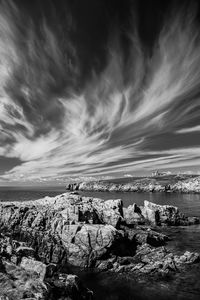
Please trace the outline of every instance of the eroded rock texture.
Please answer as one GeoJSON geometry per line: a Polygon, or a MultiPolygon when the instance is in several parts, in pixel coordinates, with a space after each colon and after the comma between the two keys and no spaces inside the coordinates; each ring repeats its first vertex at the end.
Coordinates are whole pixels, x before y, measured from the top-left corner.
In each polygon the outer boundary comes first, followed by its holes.
{"type": "MultiPolygon", "coordinates": [[[[181,256],[172,253],[165,247],[168,237],[155,231],[155,226],[166,225],[187,225],[199,222],[198,218],[188,218],[179,212],[177,208],[172,206],[161,206],[145,201],[143,207],[139,207],[134,204],[127,208],[123,208],[123,204],[121,200],[110,200],[104,201],[100,199],[84,197],[80,197],[79,195],[66,193],[53,198],[48,197],[35,201],[23,203],[18,202],[1,204],[0,209],[0,226],[1,232],[7,233],[14,239],[26,242],[26,246],[21,245],[17,252],[20,256],[12,256],[12,260],[21,263],[20,267],[30,270],[31,261],[29,257],[34,257],[46,266],[43,268],[38,262],[34,268],[41,271],[36,272],[41,280],[44,280],[46,273],[52,273],[54,266],[59,267],[64,266],[69,263],[75,266],[84,267],[95,267],[102,271],[105,270],[111,270],[117,272],[128,272],[134,274],[149,274],[174,272],[181,269],[185,264],[197,262],[199,259],[199,254],[187,252],[181,256]],[[28,258],[23,258],[24,253],[29,253],[28,258]],[[153,224],[154,229],[150,228],[153,224]]],[[[12,245],[6,251],[8,256],[12,249],[12,245]]]]}
{"type": "Polygon", "coordinates": [[[1,234],[0,239],[0,299],[7,300],[29,299],[36,300],[40,300],[44,299],[53,300],[69,299],[76,300],[91,300],[93,297],[93,293],[82,285],[81,281],[79,280],[77,276],[69,274],[62,274],[58,272],[58,267],[54,264],[49,264],[47,265],[37,260],[36,253],[34,249],[25,245],[25,243],[14,240],[10,237],[1,234]]]}

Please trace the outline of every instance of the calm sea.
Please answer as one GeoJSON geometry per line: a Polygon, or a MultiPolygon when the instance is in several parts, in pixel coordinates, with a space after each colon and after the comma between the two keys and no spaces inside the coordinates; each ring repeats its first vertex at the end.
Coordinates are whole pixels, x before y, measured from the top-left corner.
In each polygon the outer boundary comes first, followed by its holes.
{"type": "Polygon", "coordinates": [[[34,200],[48,196],[53,197],[59,194],[64,193],[66,192],[65,187],[61,186],[58,186],[54,187],[0,187],[0,200],[1,202],[10,201],[23,201],[34,200]]]}
{"type": "MultiPolygon", "coordinates": [[[[188,266],[186,272],[178,274],[174,277],[167,280],[147,281],[139,282],[135,277],[127,277],[122,274],[98,274],[94,272],[84,272],[77,269],[69,270],[80,276],[87,286],[94,291],[96,300],[157,300],[161,299],[168,300],[200,300],[200,268],[198,265],[188,266]]],[[[105,199],[122,199],[125,207],[134,203],[142,206],[144,200],[148,200],[158,204],[166,204],[178,206],[180,210],[189,216],[200,216],[200,195],[196,194],[155,193],[149,193],[95,192],[78,192],[82,195],[105,199]]],[[[164,229],[164,233],[166,233],[173,239],[167,246],[177,253],[182,253],[187,250],[200,252],[200,225],[185,227],[174,227],[164,229]]],[[[25,201],[32,200],[48,196],[55,196],[65,192],[65,187],[61,187],[25,188],[16,188],[0,187],[0,201],[25,201]]]]}

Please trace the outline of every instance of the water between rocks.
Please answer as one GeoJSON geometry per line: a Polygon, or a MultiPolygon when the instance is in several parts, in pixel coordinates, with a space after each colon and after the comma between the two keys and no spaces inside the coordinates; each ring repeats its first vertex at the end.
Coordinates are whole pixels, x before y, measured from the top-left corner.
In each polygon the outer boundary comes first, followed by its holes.
{"type": "MultiPolygon", "coordinates": [[[[77,268],[73,268],[67,267],[67,271],[76,273],[90,289],[94,290],[96,300],[158,300],[162,299],[167,300],[195,300],[200,299],[200,267],[197,265],[189,266],[184,273],[179,273],[174,276],[164,280],[160,278],[153,281],[145,280],[138,282],[137,278],[124,276],[123,274],[113,274],[97,273],[94,271],[84,271],[77,268]]],[[[177,206],[181,211],[189,216],[196,216],[200,217],[200,195],[196,194],[157,193],[111,192],[79,192],[81,195],[105,199],[122,199],[125,207],[134,203],[142,206],[145,199],[155,203],[163,205],[165,204],[177,206]]],[[[165,233],[169,235],[172,239],[167,246],[178,253],[182,253],[186,250],[200,252],[200,225],[185,227],[175,227],[160,229],[165,233]]],[[[34,200],[46,196],[54,196],[65,191],[63,187],[50,189],[46,187],[45,189],[9,188],[0,188],[0,201],[12,201],[16,200],[21,201],[34,200]]]]}
{"type": "MultiPolygon", "coordinates": [[[[174,277],[164,281],[161,278],[153,281],[144,281],[138,282],[137,278],[128,278],[121,275],[110,275],[82,272],[78,274],[90,288],[97,292],[95,299],[116,300],[152,300],[157,299],[172,300],[188,300],[190,299],[195,300],[200,299],[200,267],[196,265],[188,266],[188,268],[184,273],[178,274],[174,277]]],[[[143,205],[144,200],[148,200],[157,204],[165,205],[165,204],[177,206],[181,211],[189,216],[196,216],[200,217],[200,195],[196,194],[157,193],[111,192],[80,192],[82,195],[95,197],[105,199],[122,199],[125,207],[135,203],[139,205],[143,205]]],[[[162,229],[163,232],[169,235],[172,239],[168,244],[169,248],[178,253],[182,253],[186,250],[200,252],[200,225],[194,225],[196,226],[182,227],[170,227],[162,229]]]]}

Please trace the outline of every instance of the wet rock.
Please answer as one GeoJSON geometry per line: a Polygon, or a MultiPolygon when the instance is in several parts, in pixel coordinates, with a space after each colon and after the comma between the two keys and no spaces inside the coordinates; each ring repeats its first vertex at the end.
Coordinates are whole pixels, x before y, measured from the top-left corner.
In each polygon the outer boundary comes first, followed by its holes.
{"type": "Polygon", "coordinates": [[[103,271],[108,271],[108,270],[113,268],[113,263],[109,260],[103,260],[98,262],[97,262],[95,266],[96,267],[100,270],[103,271]]]}
{"type": "Polygon", "coordinates": [[[189,264],[196,263],[200,261],[200,257],[199,253],[193,253],[188,251],[187,250],[184,254],[179,257],[177,256],[175,256],[175,260],[177,264],[185,263],[189,264]]]}
{"type": "Polygon", "coordinates": [[[76,275],[60,274],[55,278],[54,278],[52,282],[53,290],[56,290],[56,299],[60,300],[63,299],[82,300],[92,300],[93,298],[93,292],[83,286],[80,280],[76,275]]]}
{"type": "Polygon", "coordinates": [[[147,275],[149,276],[153,276],[156,274],[165,274],[177,272],[181,271],[185,264],[192,264],[198,262],[200,257],[198,253],[187,252],[180,256],[175,255],[168,250],[164,247],[160,247],[154,248],[148,244],[144,244],[137,248],[136,254],[132,257],[126,257],[118,258],[114,264],[112,270],[116,272],[125,272],[137,274],[139,276],[147,275]]]}
{"type": "Polygon", "coordinates": [[[167,244],[165,243],[169,240],[168,236],[165,235],[157,232],[148,227],[142,226],[138,226],[134,228],[126,228],[126,232],[128,235],[128,239],[132,240],[130,241],[135,241],[135,244],[148,244],[155,247],[161,246],[167,244]]]}

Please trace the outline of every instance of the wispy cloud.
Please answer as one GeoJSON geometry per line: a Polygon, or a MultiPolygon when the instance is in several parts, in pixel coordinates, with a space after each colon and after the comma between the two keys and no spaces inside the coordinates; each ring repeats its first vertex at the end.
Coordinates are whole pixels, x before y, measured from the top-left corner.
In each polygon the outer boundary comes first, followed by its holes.
{"type": "Polygon", "coordinates": [[[152,58],[146,56],[138,36],[135,30],[131,37],[132,41],[128,63],[124,64],[123,53],[117,41],[110,42],[112,46],[108,54],[108,63],[102,72],[93,76],[79,92],[74,86],[80,72],[74,49],[68,35],[65,39],[65,49],[68,41],[67,51],[63,49],[58,38],[60,28],[52,28],[43,17],[41,24],[41,29],[39,33],[32,20],[27,21],[27,28],[21,27],[24,18],[16,5],[2,2],[0,15],[0,155],[9,158],[17,157],[22,163],[3,174],[1,179],[8,180],[30,181],[63,180],[72,176],[76,178],[107,175],[116,173],[150,169],[187,166],[196,164],[200,165],[200,147],[180,148],[171,146],[167,149],[152,151],[147,143],[151,144],[151,138],[162,135],[167,132],[188,133],[200,130],[200,124],[186,129],[187,122],[196,118],[199,105],[200,61],[200,36],[198,28],[195,24],[195,15],[180,13],[167,21],[160,33],[153,51],[152,58]],[[74,64],[73,68],[66,62],[66,52],[74,64]]]}
{"type": "Polygon", "coordinates": [[[176,133],[182,134],[186,133],[195,132],[199,132],[200,130],[200,125],[196,125],[198,126],[188,127],[190,128],[184,128],[176,131],[176,133]]]}

